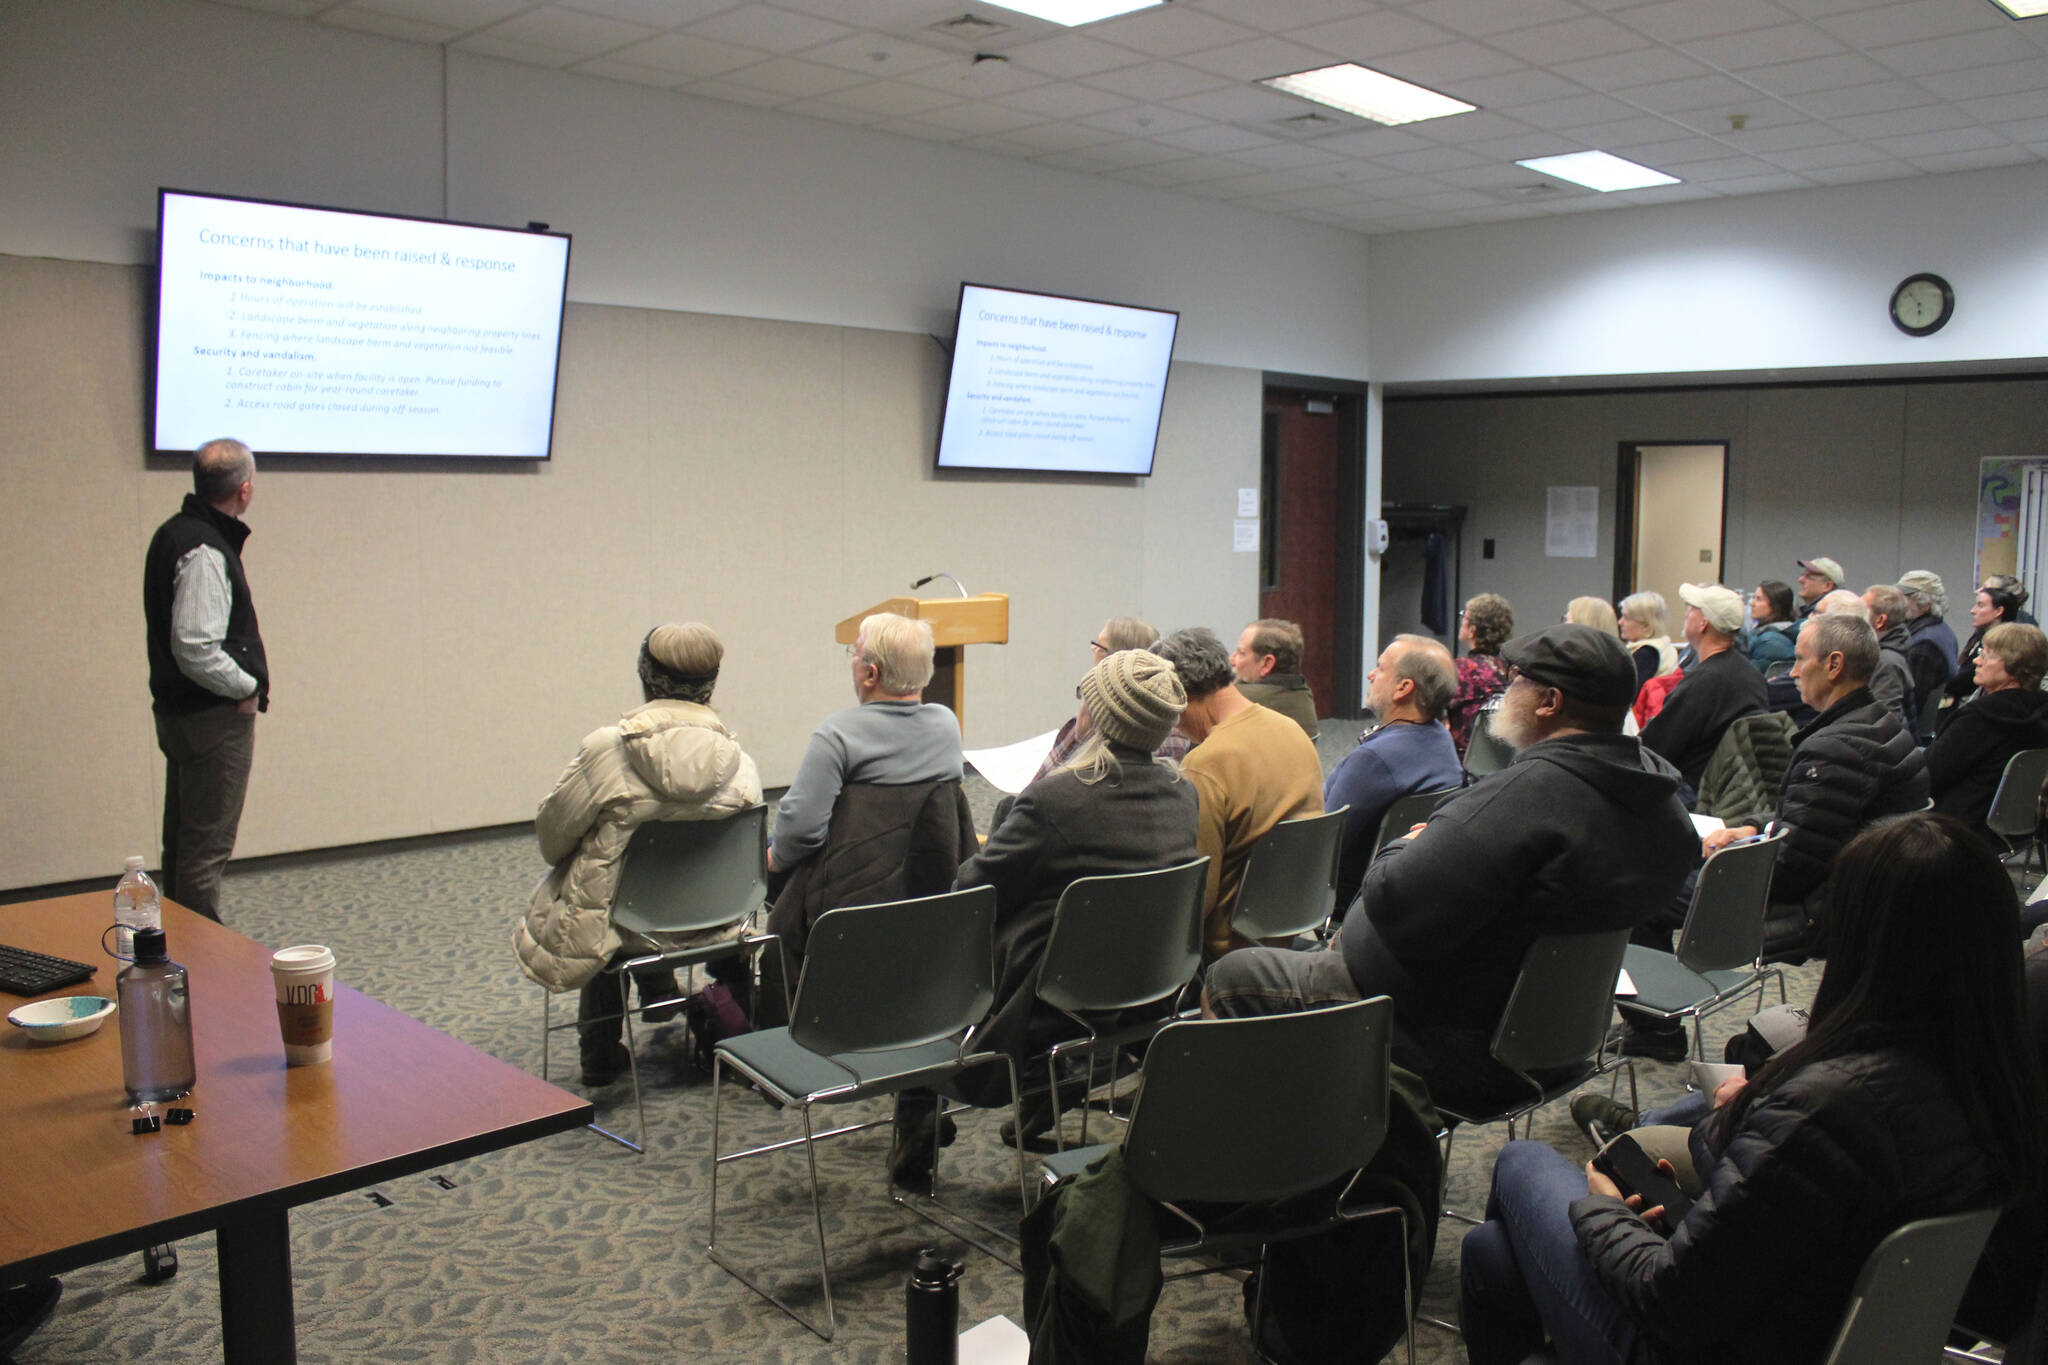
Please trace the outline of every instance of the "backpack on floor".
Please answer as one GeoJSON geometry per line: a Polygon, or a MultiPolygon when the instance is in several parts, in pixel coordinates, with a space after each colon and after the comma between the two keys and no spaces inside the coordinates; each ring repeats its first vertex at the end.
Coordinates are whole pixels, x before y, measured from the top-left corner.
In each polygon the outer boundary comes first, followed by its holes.
{"type": "Polygon", "coordinates": [[[727,984],[714,982],[686,1000],[683,1007],[684,1022],[688,1033],[690,1059],[696,1069],[708,1075],[713,1070],[713,1052],[720,1040],[753,1031],[745,1011],[727,984]]]}

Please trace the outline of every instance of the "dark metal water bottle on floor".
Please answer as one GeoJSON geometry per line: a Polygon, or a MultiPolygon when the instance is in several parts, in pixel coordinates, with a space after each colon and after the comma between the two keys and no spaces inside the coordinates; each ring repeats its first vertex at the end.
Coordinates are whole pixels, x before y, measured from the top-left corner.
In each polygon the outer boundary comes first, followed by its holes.
{"type": "Polygon", "coordinates": [[[132,1102],[159,1101],[183,1095],[193,1088],[196,1076],[191,1027],[189,987],[186,968],[168,959],[164,930],[145,927],[134,929],[134,963],[119,974],[116,984],[125,1087],[132,1102]]]}
{"type": "Polygon", "coordinates": [[[958,1357],[959,1317],[958,1282],[965,1269],[963,1263],[943,1257],[935,1247],[921,1248],[906,1287],[906,1358],[909,1365],[956,1365],[958,1357]]]}

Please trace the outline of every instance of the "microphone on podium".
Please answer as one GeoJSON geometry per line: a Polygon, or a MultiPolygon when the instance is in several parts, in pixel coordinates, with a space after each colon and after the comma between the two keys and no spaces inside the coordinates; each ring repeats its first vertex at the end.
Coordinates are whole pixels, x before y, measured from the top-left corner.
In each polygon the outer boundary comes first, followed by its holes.
{"type": "Polygon", "coordinates": [[[926,576],[913,582],[910,586],[912,590],[916,590],[938,579],[943,578],[949,580],[963,598],[971,596],[967,590],[955,576],[944,571],[940,571],[926,576]]]}

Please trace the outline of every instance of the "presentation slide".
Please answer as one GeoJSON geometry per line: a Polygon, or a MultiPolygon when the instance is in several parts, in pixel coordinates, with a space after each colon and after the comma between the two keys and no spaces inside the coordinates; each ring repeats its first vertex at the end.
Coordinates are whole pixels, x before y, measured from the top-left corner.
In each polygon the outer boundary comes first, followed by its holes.
{"type": "Polygon", "coordinates": [[[963,288],[937,460],[938,468],[983,468],[1144,475],[1151,473],[1178,314],[969,284],[963,288]]]}
{"type": "Polygon", "coordinates": [[[210,438],[232,435],[264,453],[546,458],[549,454],[569,242],[565,235],[461,225],[189,194],[162,192],[154,440],[159,452],[189,451],[210,438]]]}

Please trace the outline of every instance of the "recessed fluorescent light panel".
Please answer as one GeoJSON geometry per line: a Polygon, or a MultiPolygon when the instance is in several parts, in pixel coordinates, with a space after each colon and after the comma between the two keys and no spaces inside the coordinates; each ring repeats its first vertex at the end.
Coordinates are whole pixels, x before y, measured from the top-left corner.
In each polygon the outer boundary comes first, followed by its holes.
{"type": "Polygon", "coordinates": [[[1165,0],[1002,0],[1000,8],[1069,27],[1078,26],[1156,6],[1165,0]]]}
{"type": "Polygon", "coordinates": [[[1379,72],[1351,63],[1343,64],[1264,79],[1259,83],[1385,125],[1401,125],[1471,111],[1477,107],[1379,72]]]}
{"type": "Polygon", "coordinates": [[[1602,151],[1583,152],[1517,161],[1518,165],[1601,192],[1644,188],[1679,183],[1677,178],[1602,151]]]}
{"type": "Polygon", "coordinates": [[[1996,5],[2015,19],[2023,19],[2041,16],[2048,13],[2048,0],[1992,0],[1996,5]]]}

